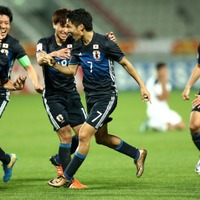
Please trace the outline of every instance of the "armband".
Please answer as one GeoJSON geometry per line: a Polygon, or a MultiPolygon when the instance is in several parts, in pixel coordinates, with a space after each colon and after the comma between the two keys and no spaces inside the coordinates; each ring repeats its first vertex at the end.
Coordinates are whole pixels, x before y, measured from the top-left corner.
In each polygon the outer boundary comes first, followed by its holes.
{"type": "Polygon", "coordinates": [[[24,57],[23,55],[23,57],[19,59],[20,64],[24,67],[26,67],[30,64],[30,60],[26,54],[24,57]]]}

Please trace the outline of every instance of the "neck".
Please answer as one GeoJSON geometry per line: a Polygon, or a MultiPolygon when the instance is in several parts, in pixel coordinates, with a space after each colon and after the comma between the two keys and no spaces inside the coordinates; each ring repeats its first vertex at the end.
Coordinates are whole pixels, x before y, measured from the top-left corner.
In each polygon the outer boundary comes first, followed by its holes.
{"type": "Polygon", "coordinates": [[[83,39],[82,40],[85,45],[88,45],[91,41],[93,37],[94,33],[93,31],[89,31],[91,32],[87,32],[83,35],[83,39]]]}

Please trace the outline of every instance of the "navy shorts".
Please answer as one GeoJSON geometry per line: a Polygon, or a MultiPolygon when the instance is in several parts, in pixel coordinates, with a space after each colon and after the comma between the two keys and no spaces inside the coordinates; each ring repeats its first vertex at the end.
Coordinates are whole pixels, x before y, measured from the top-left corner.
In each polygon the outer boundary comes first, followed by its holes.
{"type": "Polygon", "coordinates": [[[43,102],[50,121],[56,131],[65,126],[69,125],[72,127],[79,125],[84,123],[86,118],[86,112],[81,102],[80,97],[78,93],[67,93],[63,94],[58,94],[50,96],[44,97],[43,95],[43,102]]]}
{"type": "Polygon", "coordinates": [[[105,95],[101,96],[97,96],[87,97],[87,108],[88,116],[86,120],[86,122],[92,126],[97,130],[105,124],[112,120],[111,119],[109,116],[114,110],[116,108],[117,102],[117,96],[115,95],[105,95]]]}

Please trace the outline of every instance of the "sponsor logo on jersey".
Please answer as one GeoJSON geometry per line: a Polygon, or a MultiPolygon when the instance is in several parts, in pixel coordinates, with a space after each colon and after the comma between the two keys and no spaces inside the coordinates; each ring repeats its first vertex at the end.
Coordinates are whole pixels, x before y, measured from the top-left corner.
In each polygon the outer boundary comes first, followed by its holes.
{"type": "Polygon", "coordinates": [[[99,49],[99,45],[98,44],[94,44],[93,47],[93,49],[99,49]]]}
{"type": "Polygon", "coordinates": [[[99,60],[100,58],[100,51],[94,50],[93,52],[93,56],[95,60],[99,60]]]}

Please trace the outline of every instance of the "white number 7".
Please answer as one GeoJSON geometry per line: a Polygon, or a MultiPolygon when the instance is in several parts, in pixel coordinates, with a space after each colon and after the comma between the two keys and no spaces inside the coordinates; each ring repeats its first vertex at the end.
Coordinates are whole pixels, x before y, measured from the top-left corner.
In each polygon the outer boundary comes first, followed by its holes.
{"type": "Polygon", "coordinates": [[[92,120],[92,122],[96,121],[98,118],[102,116],[102,113],[98,111],[97,112],[99,115],[95,118],[92,120]]]}
{"type": "Polygon", "coordinates": [[[93,63],[89,61],[86,62],[89,64],[90,64],[90,73],[92,73],[93,65],[93,63]]]}

